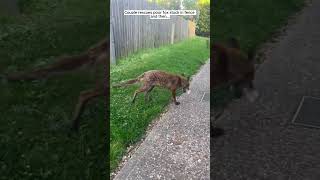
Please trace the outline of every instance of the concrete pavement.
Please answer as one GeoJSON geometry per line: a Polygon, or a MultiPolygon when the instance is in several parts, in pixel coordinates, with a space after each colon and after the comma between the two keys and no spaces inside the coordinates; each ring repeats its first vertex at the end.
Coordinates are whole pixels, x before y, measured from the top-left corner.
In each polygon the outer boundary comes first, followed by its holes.
{"type": "Polygon", "coordinates": [[[144,141],[135,152],[118,173],[114,179],[118,180],[167,179],[209,179],[210,150],[210,129],[209,131],[210,123],[210,65],[208,61],[200,70],[199,73],[192,78],[192,82],[190,86],[191,92],[189,95],[185,93],[178,97],[178,100],[181,104],[177,106],[173,104],[170,105],[168,111],[163,114],[149,133],[144,141]]]}
{"type": "Polygon", "coordinates": [[[309,96],[320,97],[320,10],[320,1],[313,0],[311,5],[305,8],[302,13],[297,19],[296,23],[291,25],[287,28],[287,32],[278,42],[273,44],[269,52],[267,52],[265,61],[260,67],[256,75],[255,85],[260,94],[260,98],[254,103],[249,103],[245,99],[241,99],[229,105],[224,114],[216,123],[217,126],[225,129],[225,135],[213,140],[212,144],[213,148],[211,162],[211,179],[222,180],[226,179],[231,180],[237,180],[241,179],[250,180],[268,179],[277,180],[315,180],[320,179],[320,130],[316,129],[293,125],[291,121],[299,105],[302,96],[309,96]]]}

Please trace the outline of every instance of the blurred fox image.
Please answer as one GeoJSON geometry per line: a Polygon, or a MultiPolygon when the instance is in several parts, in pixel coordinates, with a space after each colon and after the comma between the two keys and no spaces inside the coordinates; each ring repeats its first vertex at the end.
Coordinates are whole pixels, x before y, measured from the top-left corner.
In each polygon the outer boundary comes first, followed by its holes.
{"type": "Polygon", "coordinates": [[[80,92],[79,98],[72,117],[72,129],[78,130],[79,126],[79,118],[81,115],[87,102],[92,99],[99,96],[106,96],[107,84],[102,77],[103,76],[98,76],[98,68],[103,66],[104,72],[104,77],[107,78],[107,74],[109,54],[109,39],[104,39],[94,45],[84,52],[77,55],[67,56],[63,56],[59,58],[53,63],[46,66],[23,72],[10,73],[2,76],[8,81],[25,81],[32,80],[43,79],[58,75],[62,75],[63,73],[81,68],[89,68],[94,70],[96,78],[95,81],[96,83],[93,88],[85,90],[80,92]]]}
{"type": "Polygon", "coordinates": [[[251,102],[255,101],[258,96],[258,94],[254,87],[253,82],[255,76],[254,55],[251,51],[247,54],[243,52],[240,48],[239,42],[234,38],[230,38],[226,45],[219,43],[215,43],[213,44],[211,52],[213,56],[213,70],[211,71],[213,74],[213,83],[210,87],[214,90],[224,85],[231,86],[234,90],[238,91],[237,97],[241,97],[243,94],[251,102]]]}

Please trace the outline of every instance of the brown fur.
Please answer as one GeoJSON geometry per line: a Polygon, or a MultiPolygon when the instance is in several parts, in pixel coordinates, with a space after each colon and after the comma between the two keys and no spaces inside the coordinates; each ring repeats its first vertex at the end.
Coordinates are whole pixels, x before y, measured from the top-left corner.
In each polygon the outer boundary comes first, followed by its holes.
{"type": "Polygon", "coordinates": [[[230,39],[228,45],[223,45],[219,43],[213,44],[212,52],[213,56],[213,70],[211,71],[213,74],[213,83],[211,87],[212,89],[216,89],[223,85],[231,85],[237,88],[242,89],[244,88],[253,89],[253,83],[255,72],[254,64],[253,59],[253,54],[246,54],[240,50],[239,42],[235,39],[230,39]]]}
{"type": "MultiPolygon", "coordinates": [[[[253,57],[253,53],[245,54],[240,48],[239,42],[235,38],[230,38],[226,45],[219,43],[214,43],[211,50],[211,54],[213,55],[212,70],[211,69],[212,76],[212,80],[211,89],[213,90],[217,89],[223,85],[230,85],[234,87],[239,92],[238,97],[242,97],[242,92],[245,92],[247,97],[251,102],[258,95],[254,93],[253,79],[254,81],[255,71],[253,57]],[[250,89],[251,93],[244,91],[246,89],[250,89]]],[[[215,138],[220,136],[224,134],[224,130],[220,128],[214,127],[213,121],[210,123],[211,137],[215,138]]],[[[220,109],[213,114],[213,120],[218,119],[223,113],[225,109],[220,109]]]]}
{"type": "MultiPolygon", "coordinates": [[[[77,69],[86,65],[92,68],[94,68],[95,72],[98,73],[98,67],[103,65],[104,72],[106,75],[103,77],[107,78],[108,61],[109,57],[109,39],[104,39],[84,52],[78,55],[68,56],[64,56],[59,58],[53,63],[45,67],[38,68],[27,72],[15,73],[10,74],[6,75],[6,79],[10,81],[21,80],[31,80],[47,78],[51,75],[57,75],[67,71],[77,69]]],[[[83,111],[85,106],[89,100],[99,96],[107,96],[107,80],[101,78],[96,74],[96,83],[94,88],[83,91],[80,92],[79,98],[72,117],[72,125],[73,129],[78,130],[80,117],[83,111]]]]}
{"type": "Polygon", "coordinates": [[[163,87],[169,89],[172,93],[172,101],[177,105],[181,104],[180,103],[176,101],[176,90],[180,88],[182,88],[184,92],[189,89],[189,83],[188,79],[178,75],[176,75],[162,71],[158,70],[151,70],[146,72],[134,79],[129,80],[113,86],[114,87],[120,87],[125,86],[139,82],[143,84],[139,89],[135,91],[132,101],[132,103],[134,103],[137,95],[142,92],[145,92],[145,101],[149,101],[149,94],[153,89],[156,86],[163,87]]]}

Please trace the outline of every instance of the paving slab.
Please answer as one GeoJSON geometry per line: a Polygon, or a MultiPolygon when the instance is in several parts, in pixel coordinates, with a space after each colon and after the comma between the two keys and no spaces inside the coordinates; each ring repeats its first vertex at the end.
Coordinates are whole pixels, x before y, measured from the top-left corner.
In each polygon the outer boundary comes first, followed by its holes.
{"type": "Polygon", "coordinates": [[[231,180],[237,180],[241,179],[250,180],[268,179],[277,180],[315,180],[320,179],[320,130],[318,129],[293,125],[292,120],[302,98],[304,96],[320,97],[320,5],[320,1],[313,0],[310,5],[306,7],[298,17],[295,24],[289,25],[286,34],[280,37],[279,41],[273,44],[271,50],[267,52],[265,61],[260,67],[256,75],[255,85],[260,94],[259,99],[254,103],[250,103],[243,99],[231,103],[225,111],[224,115],[217,120],[216,125],[225,129],[225,135],[218,138],[212,139],[211,174],[211,179],[222,180],[226,179],[231,180]]]}
{"type": "Polygon", "coordinates": [[[210,65],[208,61],[193,78],[190,85],[191,93],[187,94],[185,93],[178,97],[178,100],[181,104],[177,106],[173,104],[170,105],[167,112],[163,114],[149,133],[144,141],[138,148],[132,156],[118,173],[114,179],[119,180],[166,179],[210,179],[210,158],[210,103],[207,93],[210,93],[210,65]]]}
{"type": "Polygon", "coordinates": [[[304,96],[301,101],[297,111],[292,121],[292,123],[302,126],[305,126],[315,128],[320,128],[320,104],[320,98],[316,98],[312,97],[304,96]]]}

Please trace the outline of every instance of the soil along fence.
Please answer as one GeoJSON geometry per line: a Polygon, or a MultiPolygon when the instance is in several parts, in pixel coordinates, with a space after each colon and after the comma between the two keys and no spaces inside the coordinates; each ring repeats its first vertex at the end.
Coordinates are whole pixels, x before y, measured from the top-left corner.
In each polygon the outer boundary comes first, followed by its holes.
{"type": "Polygon", "coordinates": [[[177,42],[195,35],[195,24],[192,22],[178,16],[171,16],[170,19],[150,19],[150,15],[124,16],[124,10],[162,10],[159,6],[154,3],[143,0],[111,0],[110,26],[111,54],[111,63],[116,63],[116,60],[120,58],[126,57],[130,54],[136,52],[140,49],[155,48],[168,44],[177,42]]]}

